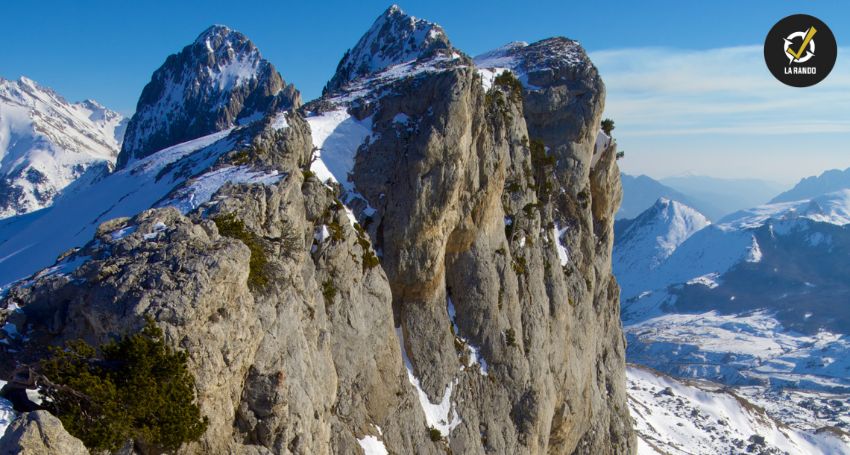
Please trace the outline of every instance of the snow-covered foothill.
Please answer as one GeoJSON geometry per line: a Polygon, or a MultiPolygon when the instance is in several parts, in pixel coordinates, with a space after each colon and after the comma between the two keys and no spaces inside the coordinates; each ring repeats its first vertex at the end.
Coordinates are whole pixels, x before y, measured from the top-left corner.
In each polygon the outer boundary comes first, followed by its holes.
{"type": "Polygon", "coordinates": [[[850,454],[850,443],[828,432],[810,432],[788,426],[774,419],[763,410],[732,391],[728,391],[722,386],[705,382],[682,382],[640,367],[627,367],[627,376],[630,413],[635,422],[635,427],[639,440],[638,455],[664,454],[673,455],[714,455],[724,453],[782,453],[792,455],[833,454],[850,454]]]}
{"type": "Polygon", "coordinates": [[[679,377],[705,378],[730,384],[758,384],[792,388],[850,393],[850,338],[844,335],[821,331],[809,336],[785,328],[775,317],[764,311],[747,314],[721,314],[714,311],[700,314],[662,314],[624,327],[628,342],[627,355],[630,361],[646,365],[679,377]]]}

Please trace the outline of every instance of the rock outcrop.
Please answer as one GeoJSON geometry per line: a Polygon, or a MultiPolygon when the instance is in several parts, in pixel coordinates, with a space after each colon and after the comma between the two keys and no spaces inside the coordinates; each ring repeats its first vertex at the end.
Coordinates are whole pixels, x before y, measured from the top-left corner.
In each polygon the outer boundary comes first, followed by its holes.
{"type": "Polygon", "coordinates": [[[7,428],[5,433],[0,439],[0,454],[5,455],[21,454],[34,455],[88,455],[89,452],[81,441],[66,432],[59,419],[46,411],[34,411],[22,415],[7,428]]]}
{"type": "Polygon", "coordinates": [[[244,124],[261,118],[277,109],[286,109],[300,104],[300,95],[291,84],[287,85],[273,65],[262,57],[258,48],[244,35],[219,24],[206,30],[191,44],[178,53],[168,57],[163,65],[153,73],[151,80],[144,88],[134,114],[129,123],[117,163],[119,169],[129,162],[170,146],[226,129],[240,123],[244,124]]]}
{"type": "Polygon", "coordinates": [[[4,302],[20,306],[30,343],[15,339],[18,361],[35,362],[43,353],[39,347],[81,337],[94,342],[141,327],[144,315],[154,317],[172,344],[188,352],[203,414],[210,418],[210,427],[200,442],[184,446],[184,453],[359,453],[370,444],[394,453],[437,454],[531,453],[622,454],[635,451],[625,395],[624,341],[619,320],[618,286],[611,273],[612,222],[621,198],[614,145],[596,146],[605,86],[577,43],[560,38],[511,49],[522,84],[506,77],[486,79],[494,74],[453,49],[438,26],[411,18],[393,6],[344,58],[323,99],[240,130],[249,140],[240,140],[212,166],[236,165],[275,170],[284,177],[273,182],[223,185],[208,201],[185,214],[166,206],[102,224],[94,240],[52,269],[8,290],[4,302]],[[215,221],[224,218],[240,221],[262,252],[249,249],[243,241],[221,235],[215,221]],[[368,52],[382,55],[380,66],[363,65],[368,52]],[[422,34],[433,41],[411,42],[422,34]]]}

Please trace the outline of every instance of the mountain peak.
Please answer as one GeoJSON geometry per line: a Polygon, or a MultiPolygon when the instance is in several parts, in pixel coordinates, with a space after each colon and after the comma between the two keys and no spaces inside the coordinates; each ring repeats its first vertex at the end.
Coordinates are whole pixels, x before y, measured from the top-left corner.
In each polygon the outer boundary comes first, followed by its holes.
{"type": "Polygon", "coordinates": [[[657,207],[661,208],[665,208],[671,205],[674,201],[664,197],[660,197],[656,202],[654,205],[657,207]]]}
{"type": "Polygon", "coordinates": [[[230,128],[250,118],[299,105],[300,96],[293,86],[285,83],[272,64],[263,58],[254,44],[243,34],[222,25],[213,25],[201,33],[194,42],[176,54],[169,56],[161,67],[155,71],[140,97],[135,114],[128,125],[122,149],[118,159],[118,166],[123,168],[130,160],[143,157],[170,146],[230,128]]]}
{"type": "Polygon", "coordinates": [[[241,36],[245,36],[240,33],[236,32],[225,25],[219,24],[214,24],[205,30],[196,38],[195,43],[204,43],[212,38],[217,37],[224,37],[230,35],[231,33],[235,33],[241,36]]]}
{"type": "Polygon", "coordinates": [[[451,55],[453,48],[444,31],[439,25],[407,14],[396,5],[392,5],[376,19],[370,28],[360,39],[355,46],[347,51],[338,65],[336,73],[325,88],[325,93],[337,90],[346,84],[361,77],[379,72],[391,66],[399,64],[440,55],[451,55]]]}
{"type": "Polygon", "coordinates": [[[617,248],[615,252],[621,263],[640,264],[636,270],[645,270],[655,268],[671,255],[676,248],[696,232],[711,224],[707,218],[696,210],[677,201],[662,197],[657,200],[655,204],[629,223],[617,240],[617,248]]]}
{"type": "Polygon", "coordinates": [[[212,25],[201,33],[196,39],[192,45],[203,53],[220,55],[223,53],[230,56],[237,56],[242,55],[249,56],[257,60],[262,60],[259,51],[250,39],[245,35],[224,25],[212,25]]]}
{"type": "Polygon", "coordinates": [[[651,209],[647,211],[655,216],[662,216],[668,219],[676,218],[694,220],[697,225],[703,226],[709,224],[708,220],[700,212],[681,202],[665,197],[660,197],[655,203],[651,209]]]}

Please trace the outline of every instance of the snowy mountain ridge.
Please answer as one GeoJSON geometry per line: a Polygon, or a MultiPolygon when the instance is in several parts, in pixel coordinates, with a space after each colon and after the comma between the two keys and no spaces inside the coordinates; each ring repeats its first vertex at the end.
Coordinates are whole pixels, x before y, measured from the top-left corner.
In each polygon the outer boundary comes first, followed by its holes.
{"type": "Polygon", "coordinates": [[[726,229],[734,229],[755,228],[763,225],[770,220],[783,220],[806,219],[841,226],[850,224],[850,189],[842,189],[837,191],[822,194],[806,199],[796,201],[772,203],[741,211],[731,214],[718,222],[726,229]]]}
{"type": "Polygon", "coordinates": [[[127,123],[123,116],[91,100],[72,104],[55,92],[25,77],[16,81],[0,79],[0,179],[0,218],[24,214],[49,206],[60,191],[87,171],[92,166],[112,166],[117,155],[127,123]]]}
{"type": "MultiPolygon", "coordinates": [[[[118,143],[113,139],[113,148],[102,153],[109,158],[109,167],[92,168],[89,173],[67,180],[54,205],[36,213],[0,221],[0,289],[54,263],[65,273],[71,273],[57,258],[71,248],[80,247],[90,239],[100,224],[110,219],[134,215],[152,207],[174,206],[184,214],[209,201],[217,190],[228,184],[275,184],[286,176],[273,170],[228,158],[229,154],[251,147],[251,140],[260,130],[277,135],[288,128],[286,110],[301,102],[292,85],[286,86],[271,64],[262,59],[256,47],[243,35],[223,26],[213,26],[206,30],[180,54],[169,56],[143,92],[139,105],[141,109],[127,125],[130,142],[136,146],[164,143],[169,145],[151,153],[124,143],[126,162],[113,173],[111,167],[116,158],[118,143]],[[130,161],[127,150],[140,152],[130,161]],[[255,114],[244,116],[244,110],[256,109],[255,114]],[[187,128],[170,135],[180,124],[187,128]],[[162,96],[155,100],[147,99],[152,93],[162,96]],[[188,135],[187,141],[177,139],[188,135]]],[[[115,115],[91,100],[70,107],[76,115],[91,118],[92,129],[106,130],[117,121],[115,115]]],[[[62,99],[51,92],[43,91],[33,104],[40,105],[42,99],[62,99]]]]}

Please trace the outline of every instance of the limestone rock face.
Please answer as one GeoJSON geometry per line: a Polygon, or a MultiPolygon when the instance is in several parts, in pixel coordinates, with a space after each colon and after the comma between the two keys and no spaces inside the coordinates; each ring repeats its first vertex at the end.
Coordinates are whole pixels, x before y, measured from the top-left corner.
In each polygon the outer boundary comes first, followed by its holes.
{"type": "Polygon", "coordinates": [[[300,95],[291,84],[287,85],[273,65],[262,57],[258,49],[245,35],[223,26],[213,26],[206,30],[191,44],[178,53],[168,57],[163,65],[153,73],[151,80],[144,88],[134,114],[127,127],[122,147],[117,159],[117,165],[120,169],[129,162],[170,146],[260,118],[276,109],[285,109],[300,104],[300,95]]]}
{"type": "Polygon", "coordinates": [[[0,454],[7,455],[19,454],[36,455],[53,455],[57,454],[70,455],[88,455],[89,452],[81,441],[66,432],[59,419],[46,411],[35,411],[22,415],[8,427],[5,434],[0,439],[0,454]]]}
{"type": "MultiPolygon", "coordinates": [[[[271,120],[242,130],[248,138],[218,160],[276,170],[284,177],[270,184],[226,184],[198,208],[185,214],[166,206],[102,224],[94,240],[62,261],[82,264],[67,273],[44,272],[8,290],[3,303],[21,307],[14,313],[30,342],[14,339],[17,361],[32,362],[44,355],[44,346],[80,337],[96,342],[137,329],[149,315],[164,329],[168,342],[188,352],[203,414],[210,418],[210,428],[199,442],[182,447],[182,453],[361,453],[369,440],[393,453],[512,454],[627,454],[635,451],[625,392],[624,340],[619,320],[619,288],[611,273],[612,222],[622,195],[613,144],[596,142],[605,90],[592,64],[575,42],[560,38],[500,51],[519,77],[518,84],[493,81],[494,71],[460,54],[388,52],[379,67],[351,66],[353,52],[345,56],[326,96],[286,115],[287,127],[278,129],[271,120]],[[215,223],[225,217],[239,220],[262,251],[263,262],[240,239],[224,236],[215,223]]],[[[378,31],[408,23],[416,31],[438,29],[390,8],[360,42],[378,31]]],[[[401,49],[382,31],[379,49],[401,49]]],[[[452,49],[446,37],[438,48],[452,49]]]]}

